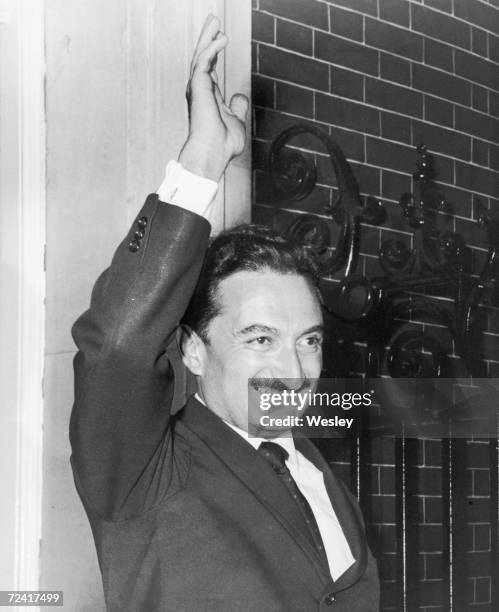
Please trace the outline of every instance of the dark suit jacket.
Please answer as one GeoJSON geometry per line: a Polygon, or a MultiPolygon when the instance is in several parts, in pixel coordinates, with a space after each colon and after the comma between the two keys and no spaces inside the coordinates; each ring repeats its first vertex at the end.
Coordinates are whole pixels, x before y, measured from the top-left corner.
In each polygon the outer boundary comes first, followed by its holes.
{"type": "Polygon", "coordinates": [[[75,358],[75,403],[71,420],[72,464],[77,487],[93,529],[108,609],[114,611],[308,612],[317,610],[368,611],[378,610],[378,581],[376,567],[365,540],[358,504],[332,472],[310,440],[296,440],[297,448],[323,471],[329,496],[346,535],[356,561],[335,583],[310,541],[300,511],[270,466],[247,442],[192,397],[185,405],[187,379],[176,341],[176,330],[198,278],[209,234],[209,223],[196,215],[158,201],[157,196],[149,196],[124,242],[119,246],[109,269],[101,276],[94,287],[90,309],[76,322],[73,332],[79,351],[75,358]],[[138,230],[137,246],[128,248],[138,230]]]}

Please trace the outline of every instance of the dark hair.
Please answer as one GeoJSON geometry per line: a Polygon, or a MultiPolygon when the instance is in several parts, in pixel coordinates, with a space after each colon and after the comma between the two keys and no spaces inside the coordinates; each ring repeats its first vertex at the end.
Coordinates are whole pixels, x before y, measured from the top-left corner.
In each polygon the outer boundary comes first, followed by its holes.
{"type": "Polygon", "coordinates": [[[267,270],[285,274],[295,274],[304,277],[320,300],[318,266],[312,254],[304,246],[291,243],[267,226],[254,224],[244,224],[222,232],[209,243],[198,283],[182,322],[198,334],[204,342],[208,342],[207,332],[210,321],[220,313],[221,307],[217,294],[218,285],[222,280],[239,271],[252,271],[267,270]]]}

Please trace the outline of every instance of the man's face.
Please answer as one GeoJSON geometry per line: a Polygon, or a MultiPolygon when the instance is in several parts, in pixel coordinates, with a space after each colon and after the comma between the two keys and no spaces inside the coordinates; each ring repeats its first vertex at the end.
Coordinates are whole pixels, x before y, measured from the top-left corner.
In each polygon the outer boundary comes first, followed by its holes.
{"type": "Polygon", "coordinates": [[[293,388],[297,389],[307,379],[318,379],[322,363],[322,314],[317,296],[303,277],[293,274],[286,275],[267,270],[255,272],[251,271],[240,271],[223,280],[219,285],[218,297],[222,312],[210,322],[208,329],[209,344],[198,341],[198,364],[196,370],[199,392],[209,408],[224,420],[244,430],[248,430],[248,379],[293,379],[293,388]]]}

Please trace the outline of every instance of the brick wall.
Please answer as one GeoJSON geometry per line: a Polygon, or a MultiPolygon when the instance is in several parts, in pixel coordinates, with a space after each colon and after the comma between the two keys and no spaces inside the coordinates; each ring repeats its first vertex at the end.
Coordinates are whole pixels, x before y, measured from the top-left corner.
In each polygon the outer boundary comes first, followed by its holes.
{"type": "MultiPolygon", "coordinates": [[[[321,215],[334,194],[334,177],[322,148],[306,136],[294,142],[316,160],[319,185],[311,195],[296,203],[275,203],[264,166],[269,144],[283,129],[298,122],[317,124],[341,145],[356,176],[362,197],[373,196],[383,202],[388,214],[386,223],[381,228],[363,225],[359,272],[371,276],[382,273],[376,257],[383,240],[392,236],[411,244],[411,230],[400,214],[398,199],[403,192],[415,190],[412,177],[417,157],[415,147],[424,141],[433,153],[439,186],[451,206],[438,216],[439,227],[461,233],[471,251],[474,274],[479,271],[486,255],[486,234],[476,224],[479,205],[494,210],[498,205],[499,147],[499,0],[334,0],[253,0],[253,83],[254,219],[282,230],[296,215],[306,212],[321,215]]],[[[419,548],[417,568],[412,575],[417,584],[408,584],[408,589],[417,589],[417,610],[445,610],[445,566],[449,549],[443,535],[446,516],[445,495],[442,491],[442,444],[433,440],[420,440],[414,464],[418,482],[418,508],[419,548]]],[[[462,547],[467,586],[465,603],[455,602],[455,609],[491,610],[491,583],[499,578],[491,576],[491,494],[490,445],[482,441],[468,441],[462,451],[465,464],[463,511],[466,525],[462,547]]],[[[371,459],[369,534],[379,562],[383,584],[382,609],[398,609],[395,599],[396,583],[395,459],[393,442],[379,440],[374,443],[371,459]]],[[[489,376],[499,377],[499,310],[485,307],[483,345],[489,376]]],[[[343,474],[348,480],[350,461],[338,451],[335,457],[343,474]]],[[[447,351],[458,367],[459,361],[451,341],[447,351]]]]}

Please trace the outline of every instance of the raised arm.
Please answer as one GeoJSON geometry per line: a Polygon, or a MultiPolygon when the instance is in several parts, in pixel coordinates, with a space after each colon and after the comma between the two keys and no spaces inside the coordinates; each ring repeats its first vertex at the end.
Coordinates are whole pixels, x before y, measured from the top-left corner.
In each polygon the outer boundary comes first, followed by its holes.
{"type": "MultiPolygon", "coordinates": [[[[75,358],[75,400],[70,427],[73,469],[78,489],[88,511],[104,517],[129,517],[147,509],[164,493],[171,477],[171,433],[169,427],[170,407],[182,393],[183,369],[175,340],[176,330],[196,285],[208,239],[210,226],[207,220],[191,211],[184,209],[180,200],[174,205],[160,201],[157,195],[150,195],[139,213],[130,231],[118,248],[109,267],[98,280],[93,290],[90,307],[73,326],[73,335],[79,350],[75,358]]],[[[217,55],[227,45],[227,38],[219,30],[219,20],[211,16],[206,21],[194,53],[188,90],[190,124],[189,135],[178,160],[186,170],[218,182],[231,158],[240,153],[244,146],[244,120],[248,103],[244,96],[234,96],[229,107],[225,104],[217,85],[214,69],[217,55]]]]}

